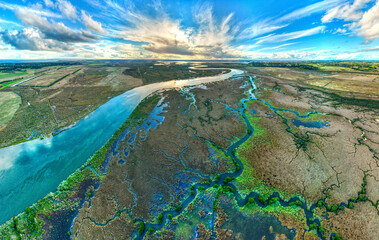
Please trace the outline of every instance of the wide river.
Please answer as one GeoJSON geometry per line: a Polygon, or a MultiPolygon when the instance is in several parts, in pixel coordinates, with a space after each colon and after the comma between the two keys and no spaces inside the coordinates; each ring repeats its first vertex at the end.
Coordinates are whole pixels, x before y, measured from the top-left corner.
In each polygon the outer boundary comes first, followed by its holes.
{"type": "Polygon", "coordinates": [[[242,74],[242,70],[232,69],[231,72],[215,76],[198,78],[183,80],[175,80],[142,86],[128,91],[121,95],[110,100],[73,126],[53,137],[42,139],[37,139],[8,147],[0,149],[0,224],[1,224],[23,211],[26,207],[31,205],[49,193],[56,190],[57,186],[72,173],[87,161],[88,158],[96,152],[112,135],[143,99],[152,93],[159,90],[195,85],[228,79],[232,76],[242,74]]]}

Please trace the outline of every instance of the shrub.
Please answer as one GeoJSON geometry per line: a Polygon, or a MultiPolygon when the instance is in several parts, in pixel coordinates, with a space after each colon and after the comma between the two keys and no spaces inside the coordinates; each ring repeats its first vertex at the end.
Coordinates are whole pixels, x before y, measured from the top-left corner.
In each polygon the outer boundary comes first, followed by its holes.
{"type": "Polygon", "coordinates": [[[215,180],[215,182],[218,182],[221,176],[220,175],[216,175],[215,180]]]}
{"type": "Polygon", "coordinates": [[[302,206],[302,202],[298,200],[297,200],[293,202],[291,202],[287,205],[292,206],[296,206],[294,205],[299,206],[301,207],[302,206]]]}
{"type": "Polygon", "coordinates": [[[145,229],[145,225],[143,221],[139,222],[139,234],[142,235],[144,233],[145,229]]]}
{"type": "Polygon", "coordinates": [[[335,235],[331,237],[331,240],[342,240],[342,239],[339,234],[335,234],[335,235]]]}
{"type": "Polygon", "coordinates": [[[167,217],[170,221],[173,217],[172,214],[168,214],[167,217]]]}
{"type": "Polygon", "coordinates": [[[266,205],[266,200],[264,196],[263,195],[259,195],[258,198],[258,200],[261,204],[266,205]]]}
{"type": "MultiPolygon", "coordinates": [[[[338,210],[338,207],[335,203],[330,209],[330,211],[335,212],[338,210]]],[[[328,210],[329,210],[329,209],[328,208],[328,210]]]]}
{"type": "Polygon", "coordinates": [[[278,197],[275,197],[270,199],[268,204],[271,205],[276,203],[279,199],[278,197]]]}
{"type": "Polygon", "coordinates": [[[325,229],[321,226],[318,227],[318,232],[321,234],[323,234],[325,230],[323,230],[325,229]]]}
{"type": "Polygon", "coordinates": [[[318,201],[316,206],[320,208],[321,207],[325,204],[324,203],[321,199],[320,201],[318,201]]]}
{"type": "Polygon", "coordinates": [[[223,181],[225,184],[230,182],[234,180],[236,178],[232,177],[226,177],[223,181]]]}
{"type": "Polygon", "coordinates": [[[317,224],[315,223],[313,223],[309,225],[309,229],[312,230],[317,229],[317,224]]]}
{"type": "Polygon", "coordinates": [[[247,205],[253,204],[255,201],[254,197],[249,197],[246,204],[247,205]]]}
{"type": "Polygon", "coordinates": [[[222,186],[222,190],[221,193],[228,193],[229,192],[234,193],[234,189],[232,187],[228,186],[222,186]]]}
{"type": "Polygon", "coordinates": [[[164,214],[160,213],[157,218],[159,224],[162,224],[163,220],[163,215],[164,214]]]}
{"type": "Polygon", "coordinates": [[[181,205],[178,205],[175,210],[177,212],[181,211],[182,207],[181,205]]]}
{"type": "Polygon", "coordinates": [[[149,233],[154,233],[155,232],[155,228],[150,227],[149,229],[149,233]]]}

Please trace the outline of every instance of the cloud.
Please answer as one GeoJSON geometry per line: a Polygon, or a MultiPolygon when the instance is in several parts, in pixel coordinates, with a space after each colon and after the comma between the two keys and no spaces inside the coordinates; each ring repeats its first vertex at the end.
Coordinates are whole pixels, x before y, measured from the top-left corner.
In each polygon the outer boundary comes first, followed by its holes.
{"type": "Polygon", "coordinates": [[[310,15],[315,13],[324,11],[333,7],[342,2],[342,0],[325,0],[307,6],[303,8],[298,9],[292,12],[281,17],[277,20],[278,22],[291,21],[310,16],[310,15]]]}
{"type": "Polygon", "coordinates": [[[379,0],[378,0],[374,6],[363,14],[362,18],[360,19],[358,23],[352,25],[352,28],[357,28],[358,34],[358,35],[363,37],[366,41],[371,41],[375,39],[379,38],[379,0]]]}
{"type": "Polygon", "coordinates": [[[43,9],[39,8],[39,5],[32,5],[31,7],[27,7],[15,4],[8,3],[6,2],[0,1],[0,8],[6,9],[14,11],[23,9],[26,10],[27,10],[32,13],[40,16],[57,18],[61,18],[61,16],[60,15],[50,11],[50,10],[43,9]]]}
{"type": "Polygon", "coordinates": [[[23,8],[22,8],[15,11],[16,16],[21,20],[26,27],[21,30],[9,32],[8,30],[0,32],[0,36],[3,42],[10,45],[16,49],[36,51],[61,51],[72,50],[74,49],[72,45],[76,43],[81,43],[92,42],[99,39],[96,35],[94,35],[89,32],[81,30],[74,30],[69,28],[60,22],[50,21],[23,8]]]}
{"type": "Polygon", "coordinates": [[[184,27],[179,19],[173,19],[168,16],[159,5],[154,5],[155,14],[146,15],[134,9],[128,9],[122,8],[116,3],[109,0],[108,5],[115,11],[118,16],[122,16],[122,20],[128,24],[120,25],[119,30],[115,31],[116,35],[128,40],[147,43],[142,46],[144,50],[160,56],[166,58],[174,56],[178,58],[191,56],[193,58],[236,58],[241,55],[236,55],[236,50],[231,46],[231,42],[236,38],[236,34],[239,29],[237,24],[231,24],[233,14],[230,14],[220,20],[216,20],[213,13],[212,5],[208,3],[204,3],[195,7],[193,11],[193,19],[197,27],[184,27]]]}
{"type": "Polygon", "coordinates": [[[250,26],[244,27],[238,34],[237,39],[243,40],[246,39],[251,39],[277,30],[285,27],[289,25],[287,24],[279,24],[275,25],[275,24],[272,20],[266,19],[261,21],[260,21],[250,26]]]}
{"type": "Polygon", "coordinates": [[[15,22],[6,20],[0,18],[0,24],[8,24],[16,26],[21,26],[21,25],[15,22]]]}
{"type": "Polygon", "coordinates": [[[50,0],[44,0],[44,3],[46,7],[54,7],[54,3],[50,0]]]}
{"type": "Polygon", "coordinates": [[[314,35],[322,32],[325,28],[324,26],[319,26],[317,27],[305,30],[297,31],[288,33],[276,34],[272,34],[262,37],[258,38],[258,40],[256,44],[266,43],[283,42],[308,36],[314,35]]]}
{"type": "Polygon", "coordinates": [[[0,36],[4,43],[8,44],[16,48],[16,49],[38,51],[43,50],[54,51],[73,50],[65,43],[50,39],[44,39],[42,33],[36,29],[32,28],[24,28],[23,30],[10,32],[7,30],[3,32],[0,32],[0,36]]]}
{"type": "Polygon", "coordinates": [[[333,8],[329,9],[326,13],[322,18],[322,23],[326,23],[330,22],[335,19],[341,19],[347,21],[359,20],[362,17],[363,13],[361,10],[366,7],[366,6],[371,0],[356,0],[352,3],[354,4],[344,3],[339,5],[333,8]]]}
{"type": "Polygon", "coordinates": [[[104,34],[105,32],[103,28],[101,23],[94,20],[93,20],[91,16],[86,14],[86,12],[82,10],[81,13],[82,21],[84,25],[85,25],[88,30],[91,30],[95,32],[100,34],[104,34]]]}
{"type": "Polygon", "coordinates": [[[15,11],[16,16],[28,27],[36,28],[42,33],[44,38],[51,39],[59,41],[68,43],[85,42],[90,42],[98,39],[98,37],[86,31],[80,30],[73,30],[69,28],[60,22],[51,21],[51,23],[45,18],[41,17],[30,12],[24,9],[20,9],[15,11]]]}
{"type": "Polygon", "coordinates": [[[57,2],[57,6],[59,10],[60,10],[63,15],[72,20],[74,20],[78,19],[77,11],[75,7],[68,1],[62,0],[58,0],[57,2]]]}
{"type": "Polygon", "coordinates": [[[329,10],[322,18],[322,22],[327,23],[331,22],[336,19],[339,19],[349,23],[344,25],[355,34],[364,38],[368,42],[373,40],[379,38],[379,0],[369,9],[365,11],[365,9],[372,0],[355,0],[352,4],[348,3],[345,3],[338,6],[329,10]]]}
{"type": "Polygon", "coordinates": [[[375,46],[375,47],[368,48],[360,50],[358,51],[361,52],[374,52],[378,51],[379,53],[379,46],[375,46]]]}
{"type": "Polygon", "coordinates": [[[341,34],[346,34],[347,33],[347,29],[345,28],[340,28],[336,29],[333,33],[334,34],[340,33],[341,34]]]}

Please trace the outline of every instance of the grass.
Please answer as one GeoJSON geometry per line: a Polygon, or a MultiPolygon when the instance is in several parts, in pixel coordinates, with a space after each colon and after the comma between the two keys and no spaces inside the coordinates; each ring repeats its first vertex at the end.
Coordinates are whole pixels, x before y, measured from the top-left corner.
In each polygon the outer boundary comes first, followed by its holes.
{"type": "Polygon", "coordinates": [[[0,126],[9,122],[13,117],[16,112],[19,108],[21,103],[21,97],[16,94],[12,92],[0,92],[0,126]]]}
{"type": "Polygon", "coordinates": [[[16,77],[26,75],[29,73],[26,71],[24,72],[10,72],[8,73],[0,72],[0,80],[2,79],[16,77]]]}
{"type": "MultiPolygon", "coordinates": [[[[129,117],[112,136],[82,167],[77,170],[58,186],[57,191],[49,194],[40,200],[32,206],[27,208],[24,212],[15,217],[11,220],[0,226],[0,235],[8,239],[13,238],[10,236],[20,236],[24,239],[29,238],[34,238],[38,239],[42,238],[42,225],[50,215],[58,211],[72,211],[79,207],[79,204],[81,200],[78,196],[80,185],[86,180],[100,181],[104,178],[97,175],[91,170],[85,167],[90,166],[97,171],[101,171],[101,167],[106,153],[118,136],[128,128],[131,128],[140,125],[149,115],[151,111],[157,104],[162,97],[159,95],[154,95],[143,100],[132,113],[129,117]]],[[[140,222],[140,232],[142,227],[140,222]]],[[[145,230],[143,225],[143,231],[145,230]]]]}

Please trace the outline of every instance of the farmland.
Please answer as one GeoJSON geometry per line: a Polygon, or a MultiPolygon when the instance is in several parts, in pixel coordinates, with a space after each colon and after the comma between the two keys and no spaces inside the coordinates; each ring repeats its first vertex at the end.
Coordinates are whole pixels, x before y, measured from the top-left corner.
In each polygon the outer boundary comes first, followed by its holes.
{"type": "Polygon", "coordinates": [[[0,147],[6,146],[39,137],[49,136],[55,131],[75,123],[90,113],[108,100],[130,89],[149,83],[202,76],[216,75],[222,72],[221,70],[192,70],[188,68],[192,64],[177,64],[173,63],[162,66],[156,65],[156,61],[129,61],[101,62],[94,61],[90,62],[68,62],[46,63],[8,64],[0,64],[0,68],[5,72],[20,72],[24,70],[30,74],[21,76],[15,80],[0,82],[0,93],[17,94],[21,100],[20,108],[15,112],[4,105],[4,111],[12,112],[11,119],[6,118],[9,123],[1,125],[0,138],[0,147]]]}

